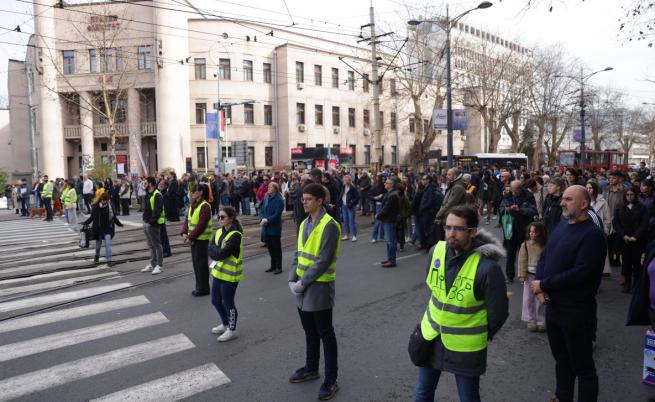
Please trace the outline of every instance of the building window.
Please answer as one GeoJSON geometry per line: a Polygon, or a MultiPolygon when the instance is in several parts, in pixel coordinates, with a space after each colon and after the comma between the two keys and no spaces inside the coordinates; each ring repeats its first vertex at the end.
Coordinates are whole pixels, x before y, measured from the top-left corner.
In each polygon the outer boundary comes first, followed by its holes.
{"type": "Polygon", "coordinates": [[[205,147],[198,147],[196,148],[197,154],[196,153],[197,161],[197,167],[200,168],[206,168],[205,151],[205,147]]]}
{"type": "Polygon", "coordinates": [[[394,144],[392,147],[391,145],[391,164],[395,165],[398,163],[397,160],[397,148],[394,144]]]}
{"type": "Polygon", "coordinates": [[[254,124],[254,105],[252,104],[244,104],[244,123],[247,124],[254,124]]]}
{"type": "Polygon", "coordinates": [[[320,65],[314,65],[314,69],[315,83],[316,86],[322,86],[322,66],[320,65]]]}
{"type": "Polygon", "coordinates": [[[142,70],[147,69],[151,69],[152,65],[152,59],[151,61],[152,51],[150,45],[144,45],[142,46],[138,46],[138,69],[142,70]]]}
{"type": "Polygon", "coordinates": [[[323,148],[324,146],[323,144],[317,143],[315,146],[315,148],[323,148]]]}
{"type": "Polygon", "coordinates": [[[340,127],[340,108],[336,106],[333,106],[332,109],[332,126],[340,127]]]}
{"type": "Polygon", "coordinates": [[[332,68],[332,76],[331,74],[332,86],[334,88],[339,88],[339,72],[338,68],[332,68]]]}
{"type": "Polygon", "coordinates": [[[231,123],[232,116],[232,112],[231,105],[226,105],[228,106],[223,106],[222,109],[223,109],[226,121],[226,125],[228,119],[231,123]]]}
{"type": "Polygon", "coordinates": [[[300,62],[296,62],[296,82],[299,83],[304,83],[304,63],[300,62]]]}
{"type": "Polygon", "coordinates": [[[272,82],[271,77],[271,64],[269,63],[263,63],[263,75],[264,83],[270,83],[272,82]]]}
{"type": "Polygon", "coordinates": [[[369,75],[367,74],[363,74],[363,91],[365,92],[369,92],[369,75]]]}
{"type": "Polygon", "coordinates": [[[349,127],[353,128],[356,127],[356,113],[355,108],[349,108],[348,111],[348,119],[349,127]]]}
{"type": "Polygon", "coordinates": [[[397,94],[396,85],[396,80],[392,78],[389,83],[390,83],[390,93],[393,97],[394,96],[397,94]]]}
{"type": "Polygon", "coordinates": [[[296,103],[296,108],[297,124],[305,124],[305,104],[303,103],[296,103]]]}
{"type": "Polygon", "coordinates": [[[272,119],[273,121],[272,114],[272,105],[264,105],[264,125],[272,125],[272,119]]]}
{"type": "Polygon", "coordinates": [[[265,166],[272,166],[273,164],[273,147],[268,146],[266,147],[265,148],[265,166]]]}
{"type": "Polygon", "coordinates": [[[115,49],[111,48],[107,48],[105,49],[100,49],[101,60],[101,64],[102,72],[110,72],[114,70],[115,49]]]}
{"type": "Polygon", "coordinates": [[[250,146],[249,148],[248,146],[248,162],[247,166],[249,167],[253,167],[254,169],[255,163],[255,148],[254,146],[250,146]]]}
{"type": "Polygon", "coordinates": [[[66,74],[71,74],[75,73],[75,51],[73,50],[67,50],[63,51],[63,73],[66,74]]]}
{"type": "Polygon", "coordinates": [[[425,133],[429,132],[430,128],[429,120],[428,119],[424,119],[423,122],[423,132],[425,133]]]}
{"type": "Polygon", "coordinates": [[[108,147],[108,144],[104,142],[100,144],[101,146],[101,151],[107,151],[108,147]]]}
{"type": "Polygon", "coordinates": [[[415,119],[412,117],[410,117],[409,120],[409,129],[410,133],[415,133],[416,129],[415,128],[415,119]]]}
{"type": "Polygon", "coordinates": [[[385,163],[385,149],[384,145],[382,145],[380,151],[380,160],[382,165],[386,164],[385,163]]]}
{"type": "Polygon", "coordinates": [[[206,78],[206,59],[204,58],[196,58],[194,59],[195,79],[198,80],[205,80],[206,78]]]}
{"type": "Polygon", "coordinates": [[[364,162],[366,165],[370,165],[371,161],[371,146],[369,145],[365,145],[364,156],[364,162]]]}
{"type": "Polygon", "coordinates": [[[384,113],[385,112],[381,111],[379,113],[379,128],[384,127],[384,113]]]}
{"type": "Polygon", "coordinates": [[[396,113],[392,112],[390,114],[390,125],[391,129],[396,130],[397,128],[397,120],[396,113]]]}
{"type": "Polygon", "coordinates": [[[315,105],[315,125],[320,126],[324,125],[323,124],[323,105],[315,105]]]}
{"type": "Polygon", "coordinates": [[[349,90],[354,91],[355,87],[355,83],[354,72],[352,71],[348,71],[348,84],[349,90]]]}
{"type": "Polygon", "coordinates": [[[368,109],[364,109],[363,112],[363,120],[364,128],[369,128],[370,126],[370,114],[368,109]]]}
{"type": "Polygon", "coordinates": [[[350,145],[351,150],[352,154],[351,159],[352,157],[352,163],[353,165],[356,164],[356,145],[350,145]]]}
{"type": "Polygon", "coordinates": [[[253,62],[250,60],[243,60],[243,80],[246,81],[253,81],[253,62]]]}
{"type": "Polygon", "coordinates": [[[306,144],[304,143],[297,143],[297,147],[301,148],[305,148],[306,146],[306,144]]]}
{"type": "Polygon", "coordinates": [[[119,71],[123,71],[125,67],[124,63],[122,50],[117,48],[118,49],[114,49],[116,56],[116,70],[119,71]]]}
{"type": "Polygon", "coordinates": [[[90,49],[89,52],[89,71],[92,73],[96,73],[98,72],[97,65],[97,60],[96,53],[97,53],[95,49],[90,49]]]}
{"type": "Polygon", "coordinates": [[[196,103],[195,106],[195,118],[196,124],[205,124],[206,110],[207,106],[206,103],[196,103]]]}
{"type": "Polygon", "coordinates": [[[379,79],[378,84],[379,92],[381,95],[384,91],[384,84],[382,79],[379,79]]]}
{"type": "Polygon", "coordinates": [[[230,59],[226,59],[223,58],[219,59],[219,78],[225,80],[231,80],[231,63],[230,59]]]}

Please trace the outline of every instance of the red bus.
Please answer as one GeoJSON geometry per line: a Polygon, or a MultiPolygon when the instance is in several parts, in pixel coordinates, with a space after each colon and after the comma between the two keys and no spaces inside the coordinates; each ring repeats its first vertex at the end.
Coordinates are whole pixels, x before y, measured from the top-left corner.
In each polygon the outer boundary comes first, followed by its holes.
{"type": "MultiPolygon", "coordinates": [[[[586,150],[586,158],[585,169],[594,172],[598,171],[602,168],[609,170],[627,170],[628,165],[624,163],[624,152],[615,150],[586,150]]],[[[580,169],[580,153],[574,150],[559,150],[558,157],[559,170],[562,172],[569,168],[580,169]]]]}

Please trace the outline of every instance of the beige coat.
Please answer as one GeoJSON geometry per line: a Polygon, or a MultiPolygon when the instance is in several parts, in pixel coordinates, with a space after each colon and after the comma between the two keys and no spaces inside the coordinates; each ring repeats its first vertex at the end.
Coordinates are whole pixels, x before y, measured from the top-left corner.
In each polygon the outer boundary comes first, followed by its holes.
{"type": "Polygon", "coordinates": [[[536,267],[538,263],[543,246],[541,246],[532,240],[526,240],[520,247],[519,251],[518,260],[518,276],[519,280],[524,280],[528,272],[528,266],[532,266],[536,267]]]}

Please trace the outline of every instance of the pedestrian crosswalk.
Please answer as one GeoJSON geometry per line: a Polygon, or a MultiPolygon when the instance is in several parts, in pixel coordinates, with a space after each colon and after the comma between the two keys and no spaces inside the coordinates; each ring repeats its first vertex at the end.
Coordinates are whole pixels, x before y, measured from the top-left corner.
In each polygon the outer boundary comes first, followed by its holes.
{"type": "MultiPolygon", "coordinates": [[[[142,312],[154,308],[143,294],[66,308],[0,321],[0,367],[0,401],[19,400],[39,400],[46,396],[48,400],[59,400],[50,389],[63,386],[68,393],[74,393],[76,400],[111,401],[173,401],[191,397],[202,392],[230,383],[226,374],[213,363],[207,362],[192,367],[174,364],[163,376],[142,379],[129,373],[135,368],[163,371],[158,359],[191,351],[196,347],[188,337],[181,333],[166,335],[166,327],[171,325],[168,318],[160,311],[142,312]],[[106,385],[98,388],[79,385],[79,381],[102,381],[110,374],[118,379],[109,391],[106,385]],[[160,335],[144,342],[142,337],[135,337],[133,343],[129,335],[155,327],[160,335]],[[81,319],[87,319],[94,324],[79,328],[81,319]],[[97,348],[89,348],[88,344],[95,344],[97,348]],[[67,359],[68,351],[73,358],[67,359]],[[96,354],[89,350],[99,350],[96,354]]],[[[66,301],[106,292],[109,286],[96,286],[87,289],[60,292],[49,296],[50,300],[66,301]]],[[[16,312],[28,307],[42,306],[45,301],[38,297],[0,303],[0,312],[16,312]]],[[[117,288],[130,284],[108,285],[117,288]]]]}
{"type": "Polygon", "coordinates": [[[55,217],[53,221],[49,222],[44,221],[40,218],[27,218],[15,220],[0,221],[0,247],[15,246],[23,247],[30,244],[40,244],[44,245],[69,243],[78,238],[78,234],[68,226],[62,218],[55,217]]]}

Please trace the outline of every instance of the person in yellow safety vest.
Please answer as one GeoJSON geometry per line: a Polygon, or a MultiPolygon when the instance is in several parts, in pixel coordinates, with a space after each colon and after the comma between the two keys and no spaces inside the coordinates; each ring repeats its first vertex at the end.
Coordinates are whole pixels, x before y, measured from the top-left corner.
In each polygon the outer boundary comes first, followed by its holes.
{"type": "Polygon", "coordinates": [[[208,262],[208,248],[210,240],[212,236],[212,219],[211,207],[207,200],[209,192],[207,185],[201,184],[195,184],[190,191],[192,201],[187,213],[180,233],[185,244],[191,247],[192,262],[195,276],[195,290],[192,291],[192,295],[196,297],[210,294],[208,262]]]}
{"type": "Polygon", "coordinates": [[[66,181],[64,189],[62,193],[63,206],[67,223],[72,228],[77,232],[78,228],[77,227],[78,223],[76,210],[78,197],[75,189],[74,182],[70,181],[66,181]]]}
{"type": "Polygon", "coordinates": [[[219,209],[218,218],[219,227],[209,244],[209,255],[213,261],[210,266],[212,278],[212,290],[211,294],[212,302],[219,315],[221,322],[218,326],[211,329],[212,334],[219,334],[218,341],[223,342],[235,339],[239,336],[236,327],[238,313],[234,302],[237,286],[243,278],[243,231],[237,218],[236,210],[230,206],[224,206],[219,209]]]}
{"type": "Polygon", "coordinates": [[[487,341],[500,330],[509,315],[507,292],[503,273],[497,261],[504,256],[504,248],[490,233],[478,228],[478,214],[475,208],[468,206],[456,206],[447,212],[445,222],[446,241],[439,241],[429,252],[426,282],[431,294],[420,324],[420,330],[424,339],[433,342],[431,355],[426,364],[420,367],[416,389],[416,402],[433,401],[437,385],[442,371],[454,373],[461,401],[480,401],[479,384],[481,375],[486,371],[487,341]]]}
{"type": "Polygon", "coordinates": [[[147,243],[150,250],[150,263],[140,272],[152,272],[153,276],[162,272],[163,258],[163,249],[160,236],[160,226],[165,224],[164,200],[162,195],[157,188],[157,183],[155,178],[151,176],[147,178],[147,194],[142,217],[147,243]]]}
{"type": "Polygon", "coordinates": [[[296,251],[289,278],[289,287],[295,296],[301,323],[305,333],[306,347],[306,361],[304,366],[296,371],[288,380],[293,384],[318,379],[319,373],[320,343],[323,343],[325,363],[325,377],[318,394],[318,400],[327,400],[333,398],[339,389],[337,382],[337,343],[332,321],[335,292],[336,266],[340,242],[340,226],[326,211],[323,205],[327,196],[325,187],[317,183],[309,183],[302,190],[302,201],[303,209],[308,215],[300,225],[296,251]]]}
{"type": "Polygon", "coordinates": [[[44,181],[43,188],[41,194],[44,205],[46,212],[46,216],[45,221],[52,221],[53,219],[52,201],[54,188],[54,184],[50,181],[47,175],[44,175],[44,181]]]}

